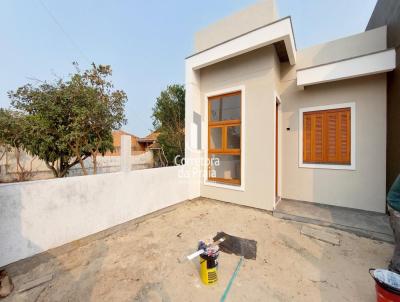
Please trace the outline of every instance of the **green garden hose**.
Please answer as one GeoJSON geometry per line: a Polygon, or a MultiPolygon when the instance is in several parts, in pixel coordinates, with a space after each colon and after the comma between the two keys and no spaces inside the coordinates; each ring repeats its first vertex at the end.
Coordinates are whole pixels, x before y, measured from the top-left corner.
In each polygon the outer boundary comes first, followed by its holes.
{"type": "Polygon", "coordinates": [[[239,261],[234,272],[231,277],[227,286],[220,300],[220,302],[224,302],[226,299],[232,285],[234,280],[236,277],[239,271],[243,261],[244,257],[242,256],[241,256],[239,261]]]}

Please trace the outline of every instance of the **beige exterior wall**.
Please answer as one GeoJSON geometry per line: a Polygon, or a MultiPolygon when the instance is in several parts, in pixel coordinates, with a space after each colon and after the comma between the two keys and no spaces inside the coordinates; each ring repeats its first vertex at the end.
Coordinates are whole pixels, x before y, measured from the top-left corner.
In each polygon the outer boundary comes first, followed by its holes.
{"type": "Polygon", "coordinates": [[[275,0],[262,0],[257,3],[247,8],[220,20],[203,29],[195,34],[195,52],[199,52],[208,48],[254,29],[272,22],[277,19],[277,13],[275,0]]]}
{"type": "Polygon", "coordinates": [[[371,76],[306,87],[304,91],[299,89],[294,81],[288,81],[283,83],[281,92],[283,121],[282,130],[282,153],[283,160],[282,165],[282,194],[283,198],[328,204],[381,212],[385,212],[386,160],[386,74],[371,76]],[[342,170],[299,168],[298,164],[299,154],[299,108],[345,103],[355,101],[356,109],[356,170],[342,170]]]}
{"type": "MultiPolygon", "coordinates": [[[[206,94],[233,87],[244,86],[245,90],[244,96],[245,118],[241,128],[245,136],[245,157],[241,159],[244,166],[244,175],[241,176],[244,181],[244,191],[235,190],[217,187],[210,185],[205,185],[202,179],[200,191],[202,196],[268,210],[272,210],[274,203],[274,148],[270,147],[274,145],[274,114],[275,110],[274,95],[276,75],[274,68],[277,64],[277,58],[273,47],[269,46],[221,63],[202,69],[200,77],[202,106],[201,113],[203,120],[205,115],[206,94]]],[[[207,131],[207,121],[204,120],[202,132],[207,131]]]]}

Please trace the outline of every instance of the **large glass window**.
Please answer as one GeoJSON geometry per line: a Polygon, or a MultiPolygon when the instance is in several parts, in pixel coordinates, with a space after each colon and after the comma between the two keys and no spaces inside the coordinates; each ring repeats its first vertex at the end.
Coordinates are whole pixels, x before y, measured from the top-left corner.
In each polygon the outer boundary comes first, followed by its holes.
{"type": "Polygon", "coordinates": [[[208,179],[209,181],[239,185],[241,182],[241,91],[228,94],[208,98],[208,108],[209,112],[208,125],[208,154],[209,160],[208,179]]]}
{"type": "Polygon", "coordinates": [[[240,120],[241,116],[241,97],[240,93],[236,94],[214,97],[212,98],[210,110],[210,121],[223,121],[240,120]]]}

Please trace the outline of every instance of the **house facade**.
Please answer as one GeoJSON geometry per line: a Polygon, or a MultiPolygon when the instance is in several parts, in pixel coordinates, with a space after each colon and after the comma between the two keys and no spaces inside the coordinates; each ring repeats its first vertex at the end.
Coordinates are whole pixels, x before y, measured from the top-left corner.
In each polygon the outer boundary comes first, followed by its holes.
{"type": "Polygon", "coordinates": [[[278,18],[274,1],[263,1],[224,19],[196,33],[194,54],[186,58],[186,163],[194,176],[193,189],[201,196],[272,211],[280,199],[298,200],[380,212],[385,212],[386,179],[387,113],[387,73],[396,68],[396,51],[387,47],[387,26],[382,26],[354,35],[297,51],[291,17],[278,18]]]}
{"type": "Polygon", "coordinates": [[[140,155],[145,153],[149,151],[149,146],[156,142],[158,135],[158,133],[154,131],[145,137],[144,138],[140,138],[134,135],[122,130],[116,130],[112,131],[114,151],[112,152],[106,152],[106,156],[120,156],[121,144],[121,135],[127,135],[131,137],[131,149],[132,155],[140,155]]]}

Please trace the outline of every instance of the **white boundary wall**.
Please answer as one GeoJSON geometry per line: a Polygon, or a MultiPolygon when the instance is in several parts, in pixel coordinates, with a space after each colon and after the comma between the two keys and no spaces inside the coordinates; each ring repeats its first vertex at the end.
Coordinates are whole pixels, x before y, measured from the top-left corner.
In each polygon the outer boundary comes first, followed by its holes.
{"type": "Polygon", "coordinates": [[[196,180],[185,177],[185,166],[171,167],[75,177],[59,179],[41,180],[22,183],[4,184],[0,186],[0,267],[13,262],[84,237],[172,205],[188,199],[198,197],[196,192],[190,192],[190,182],[196,180]]]}

